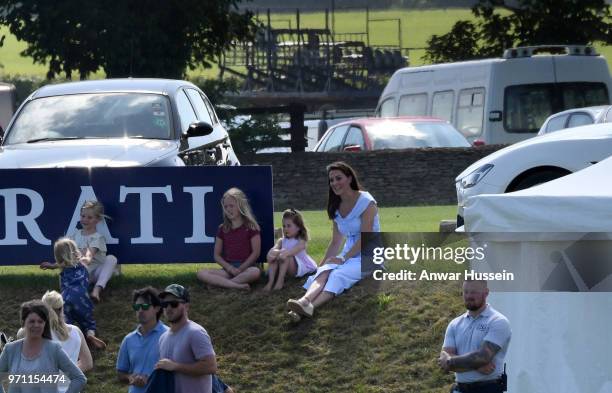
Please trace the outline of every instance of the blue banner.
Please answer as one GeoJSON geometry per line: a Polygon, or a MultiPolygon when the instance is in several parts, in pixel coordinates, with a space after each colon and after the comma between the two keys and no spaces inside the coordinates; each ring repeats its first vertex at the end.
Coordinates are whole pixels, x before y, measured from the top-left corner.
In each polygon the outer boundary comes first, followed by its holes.
{"type": "Polygon", "coordinates": [[[246,193],[261,229],[262,244],[260,260],[264,259],[266,251],[274,244],[272,182],[271,166],[205,167],[64,168],[32,169],[0,169],[0,265],[36,264],[53,260],[52,244],[55,240],[72,232],[79,226],[80,208],[85,201],[96,199],[103,203],[106,214],[111,218],[98,223],[98,231],[106,237],[108,253],[117,256],[120,263],[213,262],[214,241],[218,226],[222,221],[222,209],[220,201],[224,192],[233,187],[238,187],[246,193]]]}

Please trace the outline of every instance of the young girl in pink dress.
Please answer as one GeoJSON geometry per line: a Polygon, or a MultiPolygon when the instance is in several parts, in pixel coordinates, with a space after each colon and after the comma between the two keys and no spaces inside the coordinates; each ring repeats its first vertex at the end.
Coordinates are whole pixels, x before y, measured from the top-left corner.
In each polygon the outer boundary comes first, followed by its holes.
{"type": "Polygon", "coordinates": [[[282,220],[283,226],[283,236],[268,253],[267,260],[269,265],[268,282],[263,290],[269,291],[273,289],[278,290],[283,288],[285,278],[287,274],[293,277],[301,277],[315,271],[317,267],[316,263],[306,252],[306,247],[308,239],[308,231],[304,223],[303,217],[299,211],[292,209],[288,209],[283,212],[282,220]],[[273,284],[276,278],[276,285],[273,284]]]}

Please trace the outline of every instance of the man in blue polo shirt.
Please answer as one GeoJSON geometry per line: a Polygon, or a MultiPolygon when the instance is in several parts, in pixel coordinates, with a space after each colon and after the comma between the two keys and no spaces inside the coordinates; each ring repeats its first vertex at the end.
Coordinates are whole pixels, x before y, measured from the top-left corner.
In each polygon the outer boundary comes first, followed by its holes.
{"type": "Polygon", "coordinates": [[[161,335],[169,329],[159,320],[162,311],[159,292],[150,286],[134,291],[133,296],[133,308],[136,312],[139,324],[137,328],[126,336],[122,342],[119,351],[116,367],[119,381],[129,384],[129,393],[144,393],[147,382],[154,369],[155,365],[160,358],[158,341],[161,335]]]}
{"type": "Polygon", "coordinates": [[[453,392],[464,393],[499,393],[505,391],[501,381],[504,361],[511,337],[510,325],[506,317],[491,307],[486,301],[489,292],[486,281],[465,281],[463,285],[463,297],[467,312],[451,321],[446,331],[442,351],[438,360],[439,365],[444,372],[454,371],[456,381],[453,392]]]}

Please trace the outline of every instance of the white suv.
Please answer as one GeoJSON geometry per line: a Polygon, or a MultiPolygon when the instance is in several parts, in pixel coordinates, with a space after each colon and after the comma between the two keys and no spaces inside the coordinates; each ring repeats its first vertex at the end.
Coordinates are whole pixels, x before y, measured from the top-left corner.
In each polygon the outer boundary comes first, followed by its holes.
{"type": "Polygon", "coordinates": [[[463,208],[468,198],[476,195],[487,194],[497,194],[521,190],[558,178],[577,171],[594,164],[612,155],[612,123],[590,125],[568,129],[536,137],[517,143],[495,152],[471,165],[456,177],[456,185],[458,204],[457,226],[463,225],[463,208]]]}

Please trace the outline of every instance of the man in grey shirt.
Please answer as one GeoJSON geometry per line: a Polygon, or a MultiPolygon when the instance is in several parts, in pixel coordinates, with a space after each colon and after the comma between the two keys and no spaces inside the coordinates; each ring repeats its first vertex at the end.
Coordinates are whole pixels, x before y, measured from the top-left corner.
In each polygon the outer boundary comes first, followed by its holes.
{"type": "Polygon", "coordinates": [[[188,319],[188,314],[190,298],[187,289],[177,284],[171,284],[159,295],[164,312],[171,329],[162,334],[159,341],[160,358],[155,368],[175,372],[175,393],[212,393],[212,376],[217,370],[216,358],[209,335],[203,327],[188,319]]]}
{"type": "Polygon", "coordinates": [[[511,336],[510,326],[507,318],[489,305],[486,301],[489,292],[486,281],[465,281],[463,285],[463,297],[467,312],[454,319],[447,327],[442,351],[437,362],[444,372],[454,371],[456,382],[452,392],[467,393],[499,393],[504,391],[501,381],[504,360],[509,344],[511,336]]]}

